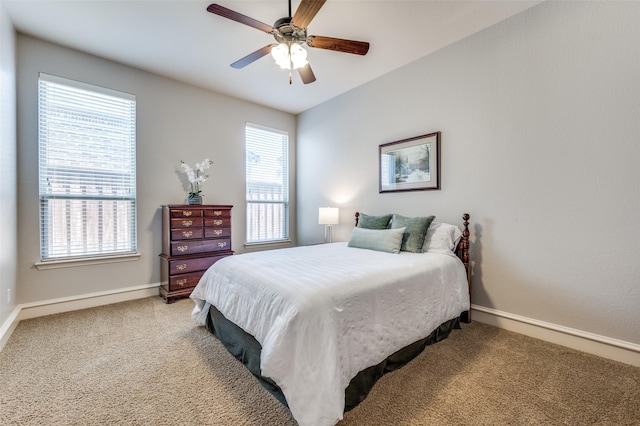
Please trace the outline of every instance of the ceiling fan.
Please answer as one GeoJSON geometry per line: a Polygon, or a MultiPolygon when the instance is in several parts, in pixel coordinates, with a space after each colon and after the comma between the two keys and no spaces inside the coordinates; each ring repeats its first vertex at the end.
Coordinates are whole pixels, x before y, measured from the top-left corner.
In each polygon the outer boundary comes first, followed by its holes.
{"type": "MultiPolygon", "coordinates": [[[[291,17],[291,0],[289,0],[289,16],[278,19],[273,26],[264,23],[224,7],[217,4],[211,4],[207,7],[207,11],[231,20],[250,26],[266,33],[272,34],[277,42],[265,46],[231,64],[231,67],[238,69],[242,68],[270,53],[279,65],[284,69],[297,70],[304,84],[315,82],[316,78],[306,58],[308,52],[301,46],[306,45],[310,47],[360,55],[366,55],[370,43],[323,36],[307,35],[307,28],[309,24],[327,0],[302,0],[295,14],[291,17]]],[[[293,83],[290,72],[289,77],[289,84],[293,83]]]]}

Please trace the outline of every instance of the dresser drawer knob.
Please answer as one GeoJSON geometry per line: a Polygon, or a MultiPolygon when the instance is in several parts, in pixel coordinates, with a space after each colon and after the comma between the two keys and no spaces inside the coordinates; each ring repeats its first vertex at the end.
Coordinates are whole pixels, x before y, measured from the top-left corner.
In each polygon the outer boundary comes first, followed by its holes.
{"type": "Polygon", "coordinates": [[[184,245],[186,246],[178,246],[177,249],[178,251],[183,252],[187,251],[188,250],[188,246],[184,245]]]}
{"type": "Polygon", "coordinates": [[[188,227],[192,225],[193,223],[193,221],[189,220],[184,220],[183,222],[182,220],[182,225],[186,227],[188,227]]]}
{"type": "Polygon", "coordinates": [[[222,211],[215,211],[213,212],[214,216],[220,216],[222,215],[222,211]]]}
{"type": "Polygon", "coordinates": [[[183,231],[183,233],[182,233],[184,237],[188,237],[187,238],[192,236],[193,234],[193,232],[191,231],[183,231]]]}
{"type": "Polygon", "coordinates": [[[216,229],[213,231],[214,235],[218,236],[222,235],[223,231],[220,229],[216,229]]]}
{"type": "Polygon", "coordinates": [[[218,247],[223,248],[227,246],[227,242],[219,242],[217,243],[218,247]]]}
{"type": "Polygon", "coordinates": [[[180,264],[176,266],[176,269],[180,271],[181,271],[187,268],[187,264],[180,264]]]}
{"type": "Polygon", "coordinates": [[[183,286],[187,283],[187,279],[181,279],[176,281],[177,284],[182,287],[183,286]]]}
{"type": "Polygon", "coordinates": [[[183,213],[183,216],[188,217],[192,215],[192,211],[188,211],[189,210],[181,212],[183,213]]]}
{"type": "Polygon", "coordinates": [[[213,221],[214,225],[218,225],[218,226],[222,224],[224,222],[221,220],[215,220],[213,221]]]}

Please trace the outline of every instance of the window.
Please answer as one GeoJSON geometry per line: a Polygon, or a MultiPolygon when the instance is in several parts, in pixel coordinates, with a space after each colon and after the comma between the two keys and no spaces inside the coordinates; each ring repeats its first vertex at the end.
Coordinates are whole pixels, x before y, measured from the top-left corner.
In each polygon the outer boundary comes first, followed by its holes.
{"type": "Polygon", "coordinates": [[[137,250],[136,231],[136,107],[135,96],[40,73],[39,82],[39,187],[41,230],[41,260],[46,261],[134,254],[137,250]]]}
{"type": "Polygon", "coordinates": [[[247,243],[260,243],[288,240],[289,195],[288,172],[288,134],[283,131],[272,129],[251,124],[247,124],[245,137],[246,141],[246,191],[247,213],[247,243]]]}

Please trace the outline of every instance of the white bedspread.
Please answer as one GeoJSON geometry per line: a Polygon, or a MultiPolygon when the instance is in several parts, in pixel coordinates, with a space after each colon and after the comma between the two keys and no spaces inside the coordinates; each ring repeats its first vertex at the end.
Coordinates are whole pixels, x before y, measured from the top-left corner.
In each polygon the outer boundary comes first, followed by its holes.
{"type": "Polygon", "coordinates": [[[437,326],[469,309],[469,298],[464,267],[455,254],[409,253],[392,254],[347,247],[345,243],[334,243],[229,256],[215,263],[204,275],[191,295],[196,304],[192,319],[203,326],[211,303],[227,318],[255,337],[262,347],[261,360],[262,375],[271,378],[281,387],[293,416],[301,426],[327,426],[336,424],[343,416],[345,390],[352,378],[360,371],[381,361],[399,349],[429,335],[437,326]]]}

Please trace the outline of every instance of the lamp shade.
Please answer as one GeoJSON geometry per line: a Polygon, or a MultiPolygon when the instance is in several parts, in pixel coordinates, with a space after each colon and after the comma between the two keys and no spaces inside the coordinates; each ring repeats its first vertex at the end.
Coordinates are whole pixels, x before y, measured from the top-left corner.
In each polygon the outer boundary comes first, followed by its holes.
{"type": "Polygon", "coordinates": [[[319,207],[319,224],[324,225],[334,225],[339,223],[339,209],[330,207],[319,207]]]}

